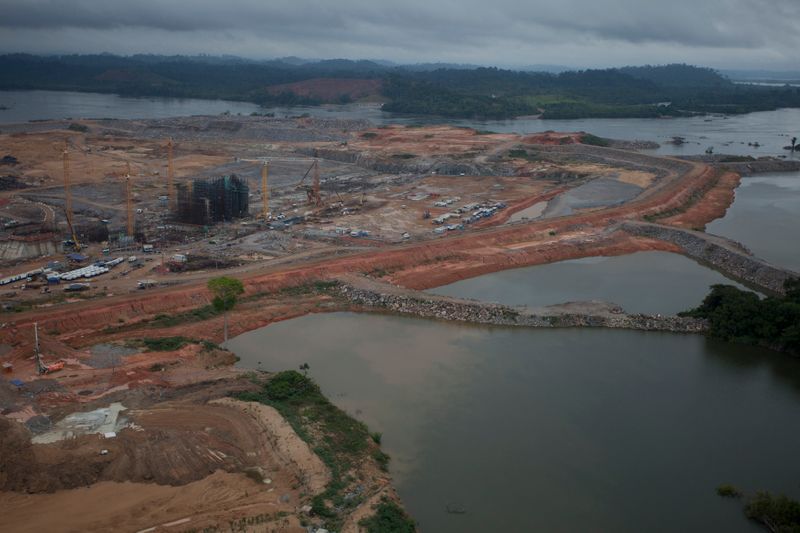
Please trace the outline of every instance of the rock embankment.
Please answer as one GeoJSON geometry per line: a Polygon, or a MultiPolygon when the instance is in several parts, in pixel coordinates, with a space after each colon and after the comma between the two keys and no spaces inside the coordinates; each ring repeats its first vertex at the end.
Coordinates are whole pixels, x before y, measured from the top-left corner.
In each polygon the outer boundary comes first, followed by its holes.
{"type": "Polygon", "coordinates": [[[736,156],[724,154],[716,154],[714,155],[704,155],[682,156],[679,158],[690,161],[700,161],[727,170],[735,172],[743,176],[749,176],[762,173],[795,172],[800,170],[800,160],[796,159],[782,159],[768,156],[756,158],[745,156],[736,156]]]}
{"type": "Polygon", "coordinates": [[[575,302],[536,309],[513,307],[492,303],[446,297],[402,288],[362,277],[349,276],[343,279],[339,289],[344,297],[356,306],[381,311],[425,318],[480,324],[504,326],[550,328],[577,327],[599,327],[687,333],[700,333],[708,330],[707,322],[700,319],[656,315],[628,314],[618,306],[602,302],[575,302]]]}
{"type": "Polygon", "coordinates": [[[743,246],[738,243],[716,236],[694,231],[641,222],[624,222],[621,228],[633,235],[656,239],[675,244],[688,256],[712,266],[730,277],[741,280],[767,293],[784,294],[784,284],[786,280],[800,277],[798,273],[772,265],[754,256],[743,246]]]}

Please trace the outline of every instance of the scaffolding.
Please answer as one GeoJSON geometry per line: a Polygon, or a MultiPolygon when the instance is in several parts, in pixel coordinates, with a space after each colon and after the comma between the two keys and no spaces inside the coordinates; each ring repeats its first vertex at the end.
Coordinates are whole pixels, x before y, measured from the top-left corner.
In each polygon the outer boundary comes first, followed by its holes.
{"type": "Polygon", "coordinates": [[[200,225],[211,225],[218,222],[227,221],[247,216],[249,208],[249,187],[246,180],[235,175],[230,175],[208,180],[204,179],[197,179],[187,184],[176,184],[176,208],[175,213],[177,220],[184,223],[200,225]]]}

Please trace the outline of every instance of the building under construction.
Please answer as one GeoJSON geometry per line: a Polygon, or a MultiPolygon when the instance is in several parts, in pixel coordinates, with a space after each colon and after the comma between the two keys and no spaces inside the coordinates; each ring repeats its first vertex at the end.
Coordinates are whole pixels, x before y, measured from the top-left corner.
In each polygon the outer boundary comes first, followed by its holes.
{"type": "Polygon", "coordinates": [[[198,179],[186,184],[176,184],[176,216],[177,220],[184,223],[200,225],[210,225],[215,223],[244,217],[248,214],[249,204],[249,188],[246,180],[235,175],[230,175],[208,180],[204,179],[198,179]]]}

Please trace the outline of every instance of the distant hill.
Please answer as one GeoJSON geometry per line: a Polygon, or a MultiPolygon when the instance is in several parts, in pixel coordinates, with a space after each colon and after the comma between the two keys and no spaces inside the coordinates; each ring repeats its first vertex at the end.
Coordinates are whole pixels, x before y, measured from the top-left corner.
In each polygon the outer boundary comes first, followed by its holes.
{"type": "Polygon", "coordinates": [[[131,96],[154,96],[214,98],[254,102],[266,106],[351,102],[363,98],[385,101],[384,110],[393,112],[454,117],[507,118],[523,115],[540,115],[551,118],[680,116],[701,113],[740,113],[784,107],[800,107],[800,88],[738,85],[711,69],[680,64],[555,72],[534,72],[467,65],[432,64],[396,65],[381,61],[337,59],[311,61],[293,57],[268,60],[254,60],[232,57],[139,55],[124,57],[107,54],[48,56],[12,54],[0,56],[0,89],[45,89],[114,93],[131,96]]]}
{"type": "Polygon", "coordinates": [[[731,81],[712,69],[692,66],[684,64],[672,64],[663,66],[624,67],[617,70],[638,79],[648,80],[662,87],[721,87],[730,85],[731,81]]]}
{"type": "Polygon", "coordinates": [[[382,80],[376,78],[370,79],[348,78],[315,78],[292,83],[273,85],[266,87],[267,94],[277,96],[287,93],[321,102],[332,102],[347,103],[367,98],[376,98],[380,96],[382,87],[382,80]]]}

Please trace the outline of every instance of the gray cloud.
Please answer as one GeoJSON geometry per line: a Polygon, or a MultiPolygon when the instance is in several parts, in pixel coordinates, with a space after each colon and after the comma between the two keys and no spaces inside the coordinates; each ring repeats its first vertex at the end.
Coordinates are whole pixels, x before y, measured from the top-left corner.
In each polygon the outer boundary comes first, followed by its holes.
{"type": "Polygon", "coordinates": [[[125,2],[110,0],[0,0],[0,51],[58,52],[173,53],[236,54],[251,57],[294,55],[316,57],[386,58],[401,61],[460,61],[498,64],[561,63],[584,66],[679,61],[727,67],[800,68],[800,0],[566,0],[412,0],[385,2],[362,0],[323,1],[319,0],[142,0],[125,2]]]}

